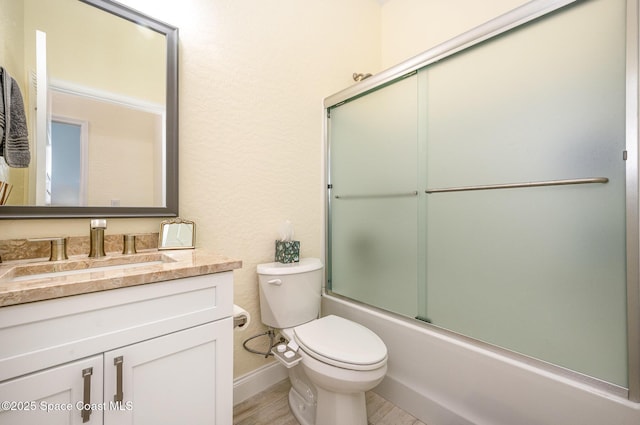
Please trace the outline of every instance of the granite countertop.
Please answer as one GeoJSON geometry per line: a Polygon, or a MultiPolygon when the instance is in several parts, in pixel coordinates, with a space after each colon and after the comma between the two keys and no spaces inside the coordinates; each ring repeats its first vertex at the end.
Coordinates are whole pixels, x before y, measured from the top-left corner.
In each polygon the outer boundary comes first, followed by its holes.
{"type": "Polygon", "coordinates": [[[0,264],[0,307],[106,290],[221,272],[230,271],[242,267],[242,261],[215,254],[200,249],[186,250],[149,251],[131,255],[113,254],[97,259],[90,259],[85,255],[71,257],[67,260],[52,262],[47,261],[27,262],[16,261],[0,264]]]}

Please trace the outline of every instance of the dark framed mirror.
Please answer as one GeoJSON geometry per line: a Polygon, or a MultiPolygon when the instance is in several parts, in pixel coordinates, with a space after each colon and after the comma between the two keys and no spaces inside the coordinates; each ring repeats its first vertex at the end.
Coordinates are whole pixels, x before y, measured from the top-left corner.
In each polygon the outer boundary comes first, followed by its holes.
{"type": "Polygon", "coordinates": [[[25,0],[0,11],[0,22],[8,22],[0,32],[0,36],[8,41],[9,50],[0,51],[0,64],[18,83],[22,92],[29,135],[31,162],[26,168],[5,168],[6,182],[12,187],[4,205],[0,205],[0,218],[135,217],[173,217],[178,215],[178,29],[111,0],[25,0]]]}

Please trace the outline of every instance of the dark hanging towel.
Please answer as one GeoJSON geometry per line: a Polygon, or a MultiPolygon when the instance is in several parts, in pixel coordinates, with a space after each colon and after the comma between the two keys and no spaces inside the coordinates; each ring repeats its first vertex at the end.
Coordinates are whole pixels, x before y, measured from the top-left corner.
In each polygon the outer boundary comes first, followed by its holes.
{"type": "Polygon", "coordinates": [[[30,158],[27,123],[23,99],[19,86],[4,68],[0,67],[0,156],[3,156],[6,162],[10,167],[19,168],[25,168],[29,166],[30,158]]]}

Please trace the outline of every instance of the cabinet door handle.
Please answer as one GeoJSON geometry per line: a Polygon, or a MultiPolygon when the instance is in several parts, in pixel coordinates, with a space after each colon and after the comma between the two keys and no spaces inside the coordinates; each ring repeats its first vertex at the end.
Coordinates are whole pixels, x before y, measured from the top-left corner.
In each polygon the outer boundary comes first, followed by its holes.
{"type": "Polygon", "coordinates": [[[83,405],[81,411],[81,415],[83,423],[90,421],[90,416],[92,412],[90,407],[91,401],[91,376],[93,372],[93,368],[82,369],[82,376],[84,381],[83,394],[83,405]]]}
{"type": "Polygon", "coordinates": [[[114,364],[116,367],[116,393],[114,396],[114,402],[118,403],[122,403],[123,399],[123,356],[119,356],[114,358],[114,364]]]}

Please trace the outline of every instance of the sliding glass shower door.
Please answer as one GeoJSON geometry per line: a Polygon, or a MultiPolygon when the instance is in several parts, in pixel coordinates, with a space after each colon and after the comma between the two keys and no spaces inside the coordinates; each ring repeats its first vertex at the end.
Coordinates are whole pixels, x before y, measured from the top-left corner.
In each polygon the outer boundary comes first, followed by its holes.
{"type": "Polygon", "coordinates": [[[404,78],[330,108],[330,285],[333,292],[388,310],[430,322],[439,327],[624,387],[628,386],[627,357],[625,184],[626,2],[622,0],[583,0],[433,63],[404,78]]]}
{"type": "Polygon", "coordinates": [[[486,185],[605,178],[609,181],[571,185],[440,192],[427,194],[427,317],[440,326],[623,386],[627,385],[626,352],[625,172],[625,1],[586,1],[491,42],[473,48],[424,70],[428,103],[427,119],[427,185],[429,190],[486,185]]]}
{"type": "Polygon", "coordinates": [[[417,82],[415,75],[347,103],[331,111],[331,211],[331,285],[335,292],[412,317],[417,314],[417,246],[418,242],[417,187],[417,82]]]}

